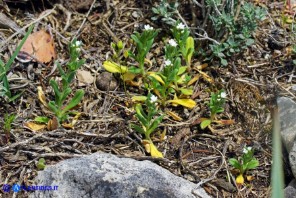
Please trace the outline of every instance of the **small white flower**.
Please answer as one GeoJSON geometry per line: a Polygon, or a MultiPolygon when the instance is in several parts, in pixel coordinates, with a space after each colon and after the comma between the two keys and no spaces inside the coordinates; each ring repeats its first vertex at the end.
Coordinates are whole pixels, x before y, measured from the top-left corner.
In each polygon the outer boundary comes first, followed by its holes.
{"type": "Polygon", "coordinates": [[[248,152],[252,150],[252,147],[246,147],[243,149],[243,153],[247,154],[248,152]]]}
{"type": "Polygon", "coordinates": [[[158,98],[156,97],[158,96],[152,95],[151,94],[150,100],[152,103],[156,102],[158,98]]]}
{"type": "Polygon", "coordinates": [[[179,23],[176,28],[180,30],[184,30],[185,26],[183,23],[179,23]]]}
{"type": "Polygon", "coordinates": [[[144,25],[144,29],[148,31],[149,30],[153,30],[153,26],[152,28],[148,23],[148,25],[144,25]]]}
{"type": "Polygon", "coordinates": [[[178,46],[177,45],[176,41],[174,39],[170,39],[169,42],[170,45],[174,47],[178,46]]]}
{"type": "Polygon", "coordinates": [[[76,47],[80,47],[82,45],[82,41],[76,41],[75,44],[76,47]]]}
{"type": "Polygon", "coordinates": [[[166,60],[165,60],[164,64],[165,62],[165,66],[168,66],[172,64],[172,62],[168,59],[166,60]]]}
{"type": "Polygon", "coordinates": [[[224,92],[222,92],[220,96],[222,97],[220,98],[226,98],[226,95],[228,95],[224,92]]]}

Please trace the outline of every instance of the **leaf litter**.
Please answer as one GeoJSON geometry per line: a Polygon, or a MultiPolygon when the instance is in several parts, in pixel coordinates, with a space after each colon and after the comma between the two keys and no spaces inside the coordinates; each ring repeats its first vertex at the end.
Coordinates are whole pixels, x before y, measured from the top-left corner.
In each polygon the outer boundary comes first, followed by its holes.
{"type": "MultiPolygon", "coordinates": [[[[192,98],[196,104],[186,102],[192,109],[169,106],[165,120],[161,127],[165,132],[158,132],[152,137],[154,144],[143,142],[140,135],[130,130],[127,122],[134,119],[132,96],[136,96],[136,89],[129,86],[126,94],[122,82],[122,76],[115,74],[110,79],[116,86],[109,88],[108,83],[99,90],[97,86],[108,79],[103,74],[103,63],[110,52],[110,41],[127,40],[126,35],[131,35],[135,30],[150,21],[152,5],[146,2],[127,1],[123,2],[116,1],[113,6],[106,1],[89,10],[89,16],[86,12],[78,13],[60,7],[35,9],[27,8],[29,12],[37,18],[41,14],[33,10],[49,11],[53,13],[40,19],[39,30],[31,35],[21,53],[17,64],[23,65],[9,71],[27,77],[26,66],[31,65],[38,74],[24,87],[21,99],[13,103],[1,102],[0,111],[18,115],[10,130],[13,135],[7,140],[5,133],[0,133],[0,154],[1,180],[8,183],[21,182],[30,186],[40,167],[35,166],[43,157],[42,164],[54,164],[63,159],[103,151],[140,160],[151,160],[166,168],[175,174],[196,183],[209,178],[213,178],[202,185],[210,195],[222,197],[266,197],[270,194],[271,130],[271,121],[269,113],[272,103],[274,85],[281,88],[283,96],[291,94],[285,91],[296,80],[290,77],[294,71],[289,64],[290,55],[286,54],[285,48],[274,52],[268,48],[267,38],[275,33],[271,29],[276,28],[282,31],[284,39],[295,43],[286,30],[288,26],[275,23],[284,6],[281,2],[268,3],[258,2],[263,6],[268,7],[271,17],[255,34],[256,44],[242,55],[227,61],[231,63],[229,67],[218,67],[218,62],[204,64],[192,57],[195,70],[194,77],[190,84],[196,88],[192,98]],[[52,97],[48,82],[51,77],[59,78],[55,69],[50,77],[44,78],[54,65],[50,62],[57,59],[67,60],[67,50],[70,39],[76,36],[85,43],[83,53],[88,62],[83,67],[81,76],[77,76],[74,87],[78,89],[83,86],[86,94],[81,105],[77,107],[79,112],[72,121],[65,125],[67,129],[57,126],[53,117],[47,126],[35,121],[36,116],[41,117],[51,115],[44,104],[52,97]],[[253,171],[249,183],[250,187],[239,192],[234,183],[225,179],[233,171],[222,161],[241,154],[244,145],[254,146],[257,151],[255,155],[260,162],[259,168],[253,171]],[[224,88],[229,95],[224,114],[219,117],[220,122],[232,124],[227,127],[216,122],[213,126],[214,133],[208,128],[201,130],[196,124],[208,115],[207,103],[211,91],[224,88]],[[135,11],[128,8],[134,8],[143,14],[136,18],[131,14],[135,11]],[[43,30],[48,23],[54,31],[50,34],[43,30]],[[165,157],[155,159],[147,156],[148,152],[165,157]],[[49,68],[40,67],[39,63],[49,63],[49,68]],[[277,82],[271,77],[277,74],[277,82]],[[158,150],[167,152],[158,154],[158,150]],[[85,16],[90,20],[84,22],[85,16]],[[14,157],[16,152],[19,160],[14,157]]],[[[21,26],[33,22],[21,13],[11,8],[10,12],[15,14],[15,23],[21,26]]],[[[16,36],[2,52],[8,54],[18,40],[16,36]]],[[[182,8],[179,12],[188,20],[185,2],[181,1],[182,8]]],[[[122,71],[119,65],[111,65],[111,70],[117,72],[122,71]]],[[[161,56],[161,51],[158,45],[152,56],[161,56]]],[[[169,102],[183,104],[185,100],[176,99],[169,102]]],[[[10,36],[11,32],[2,32],[4,40],[10,36]]],[[[155,27],[163,28],[162,24],[154,23],[155,27]]],[[[2,112],[0,118],[0,126],[3,122],[2,112]]],[[[138,86],[138,82],[131,79],[132,83],[138,86]]]]}

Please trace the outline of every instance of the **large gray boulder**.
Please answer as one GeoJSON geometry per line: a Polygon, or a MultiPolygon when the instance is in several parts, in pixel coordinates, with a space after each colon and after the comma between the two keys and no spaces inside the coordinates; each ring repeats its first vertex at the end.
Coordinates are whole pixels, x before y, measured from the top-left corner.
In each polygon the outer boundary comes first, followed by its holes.
{"type": "Polygon", "coordinates": [[[46,191],[36,191],[30,195],[30,198],[116,198],[130,198],[134,197],[141,198],[195,198],[193,197],[209,198],[210,196],[201,188],[196,189],[196,184],[174,175],[167,170],[149,161],[138,161],[128,158],[120,158],[112,154],[96,153],[91,155],[79,158],[74,158],[62,161],[56,165],[47,167],[44,171],[40,171],[35,180],[36,185],[58,186],[58,190],[46,191]]]}
{"type": "Polygon", "coordinates": [[[285,97],[280,97],[277,101],[279,110],[279,114],[281,127],[281,134],[283,142],[284,145],[288,152],[289,154],[295,142],[296,130],[296,104],[292,99],[285,97]]]}

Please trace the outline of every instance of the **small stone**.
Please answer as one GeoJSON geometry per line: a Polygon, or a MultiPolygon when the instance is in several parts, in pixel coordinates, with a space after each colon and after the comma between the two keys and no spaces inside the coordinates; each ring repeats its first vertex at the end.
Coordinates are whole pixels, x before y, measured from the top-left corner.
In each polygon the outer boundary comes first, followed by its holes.
{"type": "Polygon", "coordinates": [[[94,82],[94,78],[89,71],[82,70],[78,70],[76,75],[77,75],[78,80],[79,82],[79,86],[81,86],[91,84],[94,82]]]}
{"type": "Polygon", "coordinates": [[[118,87],[118,83],[116,79],[114,78],[113,74],[112,74],[108,72],[103,72],[97,75],[96,84],[97,88],[103,91],[113,91],[118,87]]]}

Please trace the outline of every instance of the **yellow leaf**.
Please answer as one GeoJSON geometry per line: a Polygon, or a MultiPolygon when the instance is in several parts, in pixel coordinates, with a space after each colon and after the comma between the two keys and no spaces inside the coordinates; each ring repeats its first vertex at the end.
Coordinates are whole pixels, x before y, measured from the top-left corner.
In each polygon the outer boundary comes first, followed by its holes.
{"type": "Polygon", "coordinates": [[[128,72],[127,72],[123,74],[121,78],[124,80],[122,81],[131,81],[137,76],[135,74],[128,72]]]}
{"type": "Polygon", "coordinates": [[[244,183],[244,178],[242,174],[241,173],[238,177],[237,175],[236,182],[238,185],[243,185],[244,183]]]}
{"type": "Polygon", "coordinates": [[[147,62],[151,67],[152,65],[152,63],[149,59],[145,58],[145,62],[147,62]]]}
{"type": "Polygon", "coordinates": [[[37,124],[33,122],[26,122],[25,124],[24,122],[24,127],[32,131],[32,132],[36,132],[45,128],[46,126],[46,124],[37,124]]]}
{"type": "Polygon", "coordinates": [[[126,66],[122,66],[114,62],[110,61],[105,61],[103,64],[103,66],[108,72],[113,73],[125,73],[129,70],[128,69],[126,66]]]}
{"type": "Polygon", "coordinates": [[[62,126],[67,129],[73,129],[75,124],[76,124],[78,120],[81,115],[81,113],[77,113],[74,118],[73,118],[71,123],[63,123],[62,126]]]}
{"type": "Polygon", "coordinates": [[[182,120],[181,116],[180,118],[179,115],[174,112],[170,111],[167,111],[165,112],[175,120],[179,121],[183,121],[182,120]]]}
{"type": "Polygon", "coordinates": [[[158,150],[154,145],[152,142],[150,145],[151,156],[154,157],[159,158],[163,158],[163,157],[162,153],[158,151],[158,150]]]}
{"type": "Polygon", "coordinates": [[[207,74],[206,73],[199,70],[197,71],[201,74],[204,79],[210,83],[213,83],[214,82],[213,78],[212,78],[207,74]]]}
{"type": "Polygon", "coordinates": [[[152,142],[148,140],[143,140],[142,143],[144,146],[146,151],[153,157],[159,158],[163,158],[163,156],[161,152],[159,152],[152,142]]]}
{"type": "Polygon", "coordinates": [[[187,85],[189,86],[196,82],[200,77],[200,75],[198,74],[196,75],[189,81],[187,85]]]}
{"type": "Polygon", "coordinates": [[[251,181],[255,179],[254,178],[253,176],[246,176],[247,180],[247,181],[251,181]]]}
{"type": "Polygon", "coordinates": [[[191,109],[195,107],[196,103],[194,100],[190,99],[175,99],[173,100],[168,100],[167,103],[171,103],[177,105],[181,105],[191,109]]]}
{"type": "Polygon", "coordinates": [[[133,96],[132,99],[133,102],[140,101],[141,102],[146,101],[147,97],[145,96],[133,96]]]}
{"type": "Polygon", "coordinates": [[[164,128],[163,132],[162,132],[160,137],[160,141],[164,141],[166,138],[166,128],[164,128]]]}
{"type": "Polygon", "coordinates": [[[162,84],[166,84],[165,83],[159,75],[158,75],[154,72],[148,72],[148,75],[153,77],[154,78],[159,82],[162,84]]]}
{"type": "Polygon", "coordinates": [[[46,101],[46,98],[41,86],[39,86],[37,87],[38,93],[38,98],[42,104],[46,107],[48,107],[48,105],[46,101]]]}

